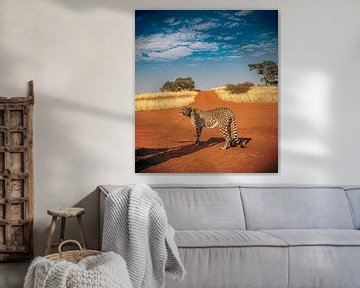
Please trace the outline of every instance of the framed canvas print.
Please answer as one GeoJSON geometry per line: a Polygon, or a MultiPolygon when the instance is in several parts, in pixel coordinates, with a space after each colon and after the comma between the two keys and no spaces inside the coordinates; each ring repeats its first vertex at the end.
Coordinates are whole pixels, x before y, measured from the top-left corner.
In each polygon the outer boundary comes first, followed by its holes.
{"type": "Polygon", "coordinates": [[[140,173],[278,173],[278,10],[136,10],[135,16],[135,172],[140,173]]]}

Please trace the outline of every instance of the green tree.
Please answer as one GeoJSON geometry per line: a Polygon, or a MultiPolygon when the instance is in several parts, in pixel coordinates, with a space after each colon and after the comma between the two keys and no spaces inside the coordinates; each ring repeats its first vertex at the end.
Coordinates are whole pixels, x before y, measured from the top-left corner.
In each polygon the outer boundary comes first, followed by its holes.
{"type": "Polygon", "coordinates": [[[187,91],[191,91],[195,89],[195,83],[191,77],[180,78],[180,77],[173,81],[168,81],[164,83],[161,89],[162,92],[168,92],[187,91]]]}
{"type": "Polygon", "coordinates": [[[184,78],[178,78],[175,80],[175,84],[178,86],[181,91],[184,90],[188,90],[190,91],[195,89],[195,83],[191,77],[188,77],[184,78]]]}
{"type": "Polygon", "coordinates": [[[179,90],[176,90],[175,83],[170,81],[168,81],[164,83],[161,89],[162,92],[175,92],[179,90]]]}
{"type": "Polygon", "coordinates": [[[262,76],[261,81],[265,82],[265,85],[276,85],[278,82],[278,66],[275,62],[271,61],[263,61],[262,63],[248,64],[250,71],[255,70],[258,74],[262,76]]]}

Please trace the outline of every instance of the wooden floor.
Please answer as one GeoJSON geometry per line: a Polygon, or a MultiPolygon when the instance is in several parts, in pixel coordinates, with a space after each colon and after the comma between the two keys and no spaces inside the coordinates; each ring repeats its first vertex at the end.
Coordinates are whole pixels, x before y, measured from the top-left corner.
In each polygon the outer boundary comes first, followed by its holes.
{"type": "Polygon", "coordinates": [[[26,274],[28,266],[30,265],[30,262],[16,262],[14,263],[0,263],[0,287],[13,288],[22,288],[23,286],[24,278],[26,274]]]}

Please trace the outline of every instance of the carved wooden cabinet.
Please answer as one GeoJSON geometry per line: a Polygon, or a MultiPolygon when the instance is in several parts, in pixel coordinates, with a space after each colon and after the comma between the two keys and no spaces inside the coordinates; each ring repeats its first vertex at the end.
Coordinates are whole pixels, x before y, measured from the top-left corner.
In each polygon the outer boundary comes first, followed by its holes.
{"type": "Polygon", "coordinates": [[[32,154],[33,136],[32,119],[34,99],[33,88],[33,84],[31,80],[30,85],[30,95],[26,97],[0,97],[0,262],[27,258],[33,257],[32,237],[33,215],[33,161],[32,154]]]}

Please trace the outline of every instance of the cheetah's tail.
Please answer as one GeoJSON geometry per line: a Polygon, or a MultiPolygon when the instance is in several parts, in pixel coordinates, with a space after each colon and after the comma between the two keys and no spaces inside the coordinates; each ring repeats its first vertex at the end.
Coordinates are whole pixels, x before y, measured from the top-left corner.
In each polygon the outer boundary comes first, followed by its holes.
{"type": "Polygon", "coordinates": [[[252,139],[253,138],[238,138],[237,131],[237,125],[235,117],[234,117],[231,122],[233,133],[233,140],[231,142],[231,146],[235,146],[239,145],[244,148],[248,142],[249,143],[252,139]]]}

